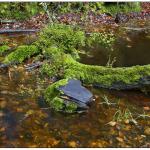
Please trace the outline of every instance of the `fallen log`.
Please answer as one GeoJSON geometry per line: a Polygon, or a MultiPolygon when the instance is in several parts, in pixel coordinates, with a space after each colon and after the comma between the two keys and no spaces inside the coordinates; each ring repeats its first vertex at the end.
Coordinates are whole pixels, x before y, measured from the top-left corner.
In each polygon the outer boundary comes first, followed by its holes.
{"type": "Polygon", "coordinates": [[[0,30],[0,34],[4,34],[15,33],[31,33],[29,32],[34,33],[40,31],[37,29],[10,29],[8,30],[0,30]]]}
{"type": "Polygon", "coordinates": [[[9,23],[15,23],[17,21],[15,20],[0,20],[0,23],[3,24],[9,24],[7,23],[11,24],[9,23]]]}
{"type": "MultiPolygon", "coordinates": [[[[77,48],[86,42],[85,32],[79,30],[75,31],[72,27],[57,24],[55,25],[51,25],[44,29],[39,36],[38,40],[30,45],[19,46],[17,49],[5,57],[4,63],[8,63],[18,61],[21,63],[25,60],[35,55],[42,54],[46,60],[51,60],[49,62],[45,61],[41,68],[40,67],[40,72],[47,74],[49,78],[56,77],[60,79],[54,83],[49,85],[45,91],[44,96],[46,100],[49,105],[57,110],[62,110],[64,107],[66,111],[73,112],[77,107],[75,103],[72,104],[70,100],[65,107],[64,105],[64,100],[59,96],[67,91],[61,90],[60,92],[59,88],[67,85],[70,79],[75,80],[79,80],[88,85],[93,85],[102,88],[112,89],[119,90],[139,89],[140,90],[146,87],[150,87],[150,65],[141,66],[123,67],[117,67],[117,68],[102,66],[89,65],[78,62],[78,53],[77,48]]],[[[100,38],[108,37],[106,35],[100,34],[100,38]]],[[[31,69],[39,65],[34,64],[34,65],[28,68],[31,69]]],[[[74,95],[71,95],[71,98],[74,98],[74,95]]],[[[70,95],[67,90],[68,97],[70,95]]],[[[103,40],[101,43],[103,44],[103,40]]]]}

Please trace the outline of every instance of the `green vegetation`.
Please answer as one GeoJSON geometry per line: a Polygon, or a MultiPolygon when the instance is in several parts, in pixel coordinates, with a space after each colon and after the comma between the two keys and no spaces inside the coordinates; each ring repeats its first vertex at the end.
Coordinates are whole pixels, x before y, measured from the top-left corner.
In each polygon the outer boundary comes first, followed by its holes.
{"type": "Polygon", "coordinates": [[[126,124],[132,123],[131,122],[136,125],[137,125],[137,122],[135,118],[133,118],[133,114],[132,113],[128,108],[122,109],[119,108],[115,113],[113,116],[113,120],[106,124],[113,126],[115,126],[117,124],[122,124],[123,126],[124,122],[126,124]]]}
{"type": "Polygon", "coordinates": [[[85,20],[88,13],[88,12],[92,12],[96,14],[99,13],[109,13],[113,15],[120,12],[126,13],[131,12],[137,12],[141,10],[140,2],[105,2],[69,2],[63,3],[65,2],[61,2],[57,3],[43,3],[43,6],[46,13],[49,14],[53,21],[57,14],[64,13],[81,13],[84,15],[82,16],[85,20]]]}
{"type": "Polygon", "coordinates": [[[32,46],[23,45],[21,46],[19,46],[15,51],[11,53],[5,58],[4,63],[11,63],[9,62],[14,63],[14,62],[16,63],[20,63],[24,61],[25,59],[29,58],[35,54],[39,53],[39,50],[35,47],[37,46],[31,45],[32,46]]]}
{"type": "Polygon", "coordinates": [[[20,20],[26,19],[36,14],[41,12],[43,10],[40,7],[39,3],[35,2],[27,2],[29,3],[25,2],[1,2],[0,5],[0,17],[1,15],[0,19],[14,19],[18,20],[22,19],[20,20]]]}
{"type": "Polygon", "coordinates": [[[135,12],[139,12],[141,9],[140,2],[122,2],[114,3],[116,2],[111,3],[107,2],[109,3],[106,3],[104,8],[103,11],[107,12],[113,15],[117,14],[118,13],[124,13],[135,12]]]}
{"type": "Polygon", "coordinates": [[[107,48],[112,48],[112,46],[116,39],[114,35],[115,34],[103,32],[101,33],[91,33],[87,39],[86,43],[90,46],[91,45],[93,45],[91,44],[95,42],[98,43],[103,46],[107,48]]]}
{"type": "Polygon", "coordinates": [[[48,16],[51,23],[55,22],[57,21],[56,17],[58,14],[69,13],[82,13],[82,17],[85,21],[86,20],[88,12],[99,13],[106,13],[115,14],[119,12],[129,12],[134,11],[132,12],[139,11],[140,9],[140,3],[138,2],[122,2],[115,3],[117,2],[112,3],[102,2],[56,2],[11,2],[1,2],[0,5],[0,19],[12,19],[21,20],[26,19],[36,14],[41,13],[46,13],[48,16]]]}
{"type": "Polygon", "coordinates": [[[10,47],[6,45],[2,45],[1,47],[0,45],[0,55],[2,55],[7,51],[11,48],[10,47]]]}
{"type": "Polygon", "coordinates": [[[123,110],[119,109],[116,111],[113,117],[113,121],[119,122],[123,122],[127,120],[134,120],[132,114],[130,110],[126,108],[126,109],[123,110]]]}
{"type": "Polygon", "coordinates": [[[102,96],[103,102],[99,103],[101,104],[105,104],[109,106],[114,105],[117,103],[112,103],[106,95],[104,95],[102,96]]]}
{"type": "Polygon", "coordinates": [[[57,89],[61,86],[66,85],[68,81],[67,79],[62,79],[64,80],[61,80],[57,82],[56,82],[48,87],[46,90],[44,96],[45,94],[45,98],[48,104],[53,108],[58,111],[64,111],[68,113],[74,113],[72,112],[76,111],[77,107],[77,104],[74,103],[68,100],[68,102],[67,100],[65,104],[65,102],[61,97],[60,99],[61,94],[64,94],[62,93],[57,89]]]}

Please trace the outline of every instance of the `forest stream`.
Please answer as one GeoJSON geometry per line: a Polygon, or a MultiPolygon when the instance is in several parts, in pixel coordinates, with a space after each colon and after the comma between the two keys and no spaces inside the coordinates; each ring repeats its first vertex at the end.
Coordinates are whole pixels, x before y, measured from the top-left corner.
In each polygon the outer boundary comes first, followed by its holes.
{"type": "MultiPolygon", "coordinates": [[[[94,95],[94,100],[87,111],[83,113],[68,114],[54,111],[48,106],[41,95],[41,91],[46,88],[50,81],[39,78],[39,75],[35,73],[38,70],[27,72],[22,64],[17,67],[0,70],[0,147],[146,147],[150,146],[150,96],[148,92],[144,91],[120,91],[101,89],[97,89],[93,87],[87,87],[94,95]]],[[[135,27],[133,22],[124,24],[119,27],[116,32],[117,36],[117,40],[114,46],[113,50],[108,50],[97,44],[90,48],[84,46],[85,54],[81,53],[81,62],[84,63],[94,65],[107,65],[109,58],[112,62],[114,59],[113,67],[118,67],[150,64],[150,58],[149,60],[150,52],[149,48],[150,46],[150,23],[145,21],[135,27]]],[[[14,47],[23,43],[31,43],[37,36],[33,34],[8,34],[0,36],[1,40],[10,42],[10,46],[14,47]]],[[[1,61],[4,57],[0,57],[1,61]]]]}

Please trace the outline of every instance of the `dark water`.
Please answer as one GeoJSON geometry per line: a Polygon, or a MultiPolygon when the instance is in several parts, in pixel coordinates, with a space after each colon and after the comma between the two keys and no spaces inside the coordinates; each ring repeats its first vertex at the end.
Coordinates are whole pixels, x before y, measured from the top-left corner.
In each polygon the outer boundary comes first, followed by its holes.
{"type": "MultiPolygon", "coordinates": [[[[95,89],[91,87],[87,87],[95,94],[95,101],[91,103],[90,109],[86,113],[78,114],[67,114],[55,112],[48,107],[41,96],[41,90],[46,88],[50,81],[41,79],[40,80],[36,72],[27,73],[21,65],[17,69],[13,68],[0,72],[0,147],[139,147],[148,144],[150,136],[145,131],[150,125],[150,121],[149,117],[139,117],[139,114],[150,115],[150,111],[148,109],[150,106],[150,96],[146,95],[139,91],[109,91],[102,89],[95,89]],[[114,126],[108,125],[107,123],[113,120],[114,115],[118,110],[123,111],[127,109],[130,110],[134,119],[137,121],[137,125],[123,121],[118,123],[114,126]],[[101,104],[104,96],[108,98],[110,102],[117,104],[114,105],[106,105],[105,103],[101,104]]],[[[108,55],[103,54],[101,58],[101,62],[96,62],[99,60],[96,54],[92,63],[101,64],[106,62],[102,60],[108,55]]],[[[134,65],[125,61],[126,56],[121,53],[125,58],[120,58],[120,64],[134,65]]],[[[120,48],[125,49],[126,44],[120,42],[120,48]]],[[[141,46],[144,41],[138,39],[141,46]]],[[[87,57],[87,62],[91,63],[88,59],[87,57]]],[[[146,49],[145,45],[142,49],[146,49]]],[[[136,58],[132,54],[132,58],[136,58]]],[[[20,43],[18,38],[18,43],[20,43]]],[[[143,63],[143,62],[137,61],[143,63]]]]}
{"type": "Polygon", "coordinates": [[[119,32],[117,30],[117,39],[113,47],[114,47],[113,52],[108,48],[109,49],[104,48],[97,44],[94,45],[93,48],[90,48],[86,47],[83,49],[87,50],[87,55],[81,55],[81,62],[88,64],[95,65],[106,65],[109,59],[109,55],[111,55],[111,61],[114,57],[116,60],[114,64],[114,67],[127,66],[125,67],[136,65],[143,65],[150,64],[150,58],[149,60],[150,52],[150,27],[149,29],[150,26],[146,21],[145,24],[143,22],[143,26],[135,26],[136,23],[134,23],[121,26],[119,32]],[[129,27],[130,31],[125,28],[123,27],[129,27]]]}

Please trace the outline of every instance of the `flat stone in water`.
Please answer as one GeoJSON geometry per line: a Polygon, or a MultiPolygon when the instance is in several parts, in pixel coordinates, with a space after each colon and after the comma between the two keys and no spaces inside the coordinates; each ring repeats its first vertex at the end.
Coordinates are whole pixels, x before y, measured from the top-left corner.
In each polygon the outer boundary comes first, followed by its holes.
{"type": "Polygon", "coordinates": [[[58,90],[62,91],[65,95],[74,99],[83,103],[87,103],[86,104],[92,100],[93,94],[91,92],[81,85],[81,82],[79,80],[71,79],[70,79],[66,85],[62,86],[59,87],[58,90]]]}

